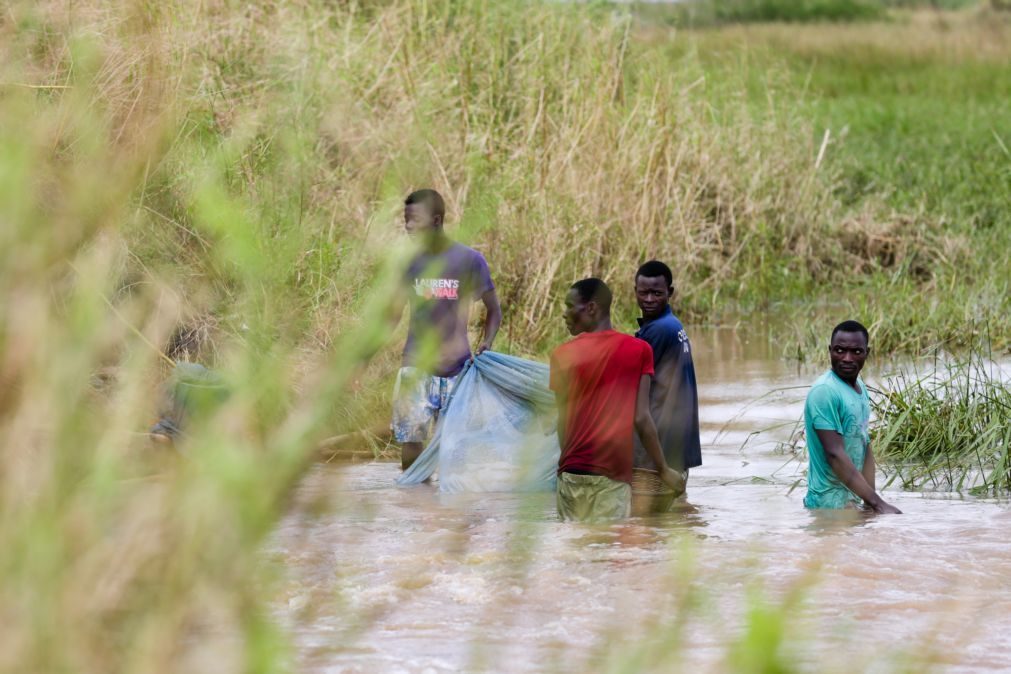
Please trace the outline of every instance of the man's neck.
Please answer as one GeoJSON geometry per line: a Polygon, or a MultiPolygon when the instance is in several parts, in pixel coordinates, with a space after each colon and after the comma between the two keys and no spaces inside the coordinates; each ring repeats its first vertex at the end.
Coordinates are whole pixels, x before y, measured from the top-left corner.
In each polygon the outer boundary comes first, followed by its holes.
{"type": "Polygon", "coordinates": [[[592,329],[587,332],[594,333],[601,332],[610,330],[614,330],[613,329],[610,317],[603,319],[592,329]]]}
{"type": "Polygon", "coordinates": [[[667,314],[671,312],[670,305],[668,304],[663,307],[656,315],[647,317],[648,316],[642,315],[638,320],[639,324],[641,325],[645,323],[657,320],[663,317],[667,314]]]}
{"type": "Polygon", "coordinates": [[[424,251],[428,253],[435,254],[443,252],[452,245],[452,241],[445,234],[441,229],[426,240],[424,247],[424,251]]]}
{"type": "Polygon", "coordinates": [[[853,389],[858,393],[862,392],[857,377],[855,377],[851,380],[841,376],[833,370],[833,374],[836,376],[847,385],[853,389]]]}

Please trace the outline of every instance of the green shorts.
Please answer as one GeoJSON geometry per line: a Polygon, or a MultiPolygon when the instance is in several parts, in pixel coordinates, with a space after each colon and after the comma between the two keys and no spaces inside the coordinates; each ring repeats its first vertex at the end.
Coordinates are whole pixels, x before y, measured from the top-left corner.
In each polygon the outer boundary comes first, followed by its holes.
{"type": "Polygon", "coordinates": [[[631,510],[631,486],[627,483],[614,480],[604,476],[575,474],[563,472],[558,475],[557,494],[557,505],[558,513],[562,520],[594,521],[620,519],[629,517],[631,510]]]}

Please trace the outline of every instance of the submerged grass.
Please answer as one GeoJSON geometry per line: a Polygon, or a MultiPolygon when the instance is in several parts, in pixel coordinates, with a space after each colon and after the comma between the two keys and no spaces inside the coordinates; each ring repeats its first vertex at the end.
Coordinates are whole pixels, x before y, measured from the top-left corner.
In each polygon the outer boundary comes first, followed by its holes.
{"type": "Polygon", "coordinates": [[[1005,496],[1011,493],[1011,391],[1009,374],[992,362],[990,353],[975,352],[962,359],[952,362],[935,362],[934,370],[924,373],[901,374],[885,380],[883,391],[875,391],[874,408],[877,419],[873,434],[875,448],[884,470],[891,475],[888,483],[898,480],[903,488],[951,490],[1005,496]]]}

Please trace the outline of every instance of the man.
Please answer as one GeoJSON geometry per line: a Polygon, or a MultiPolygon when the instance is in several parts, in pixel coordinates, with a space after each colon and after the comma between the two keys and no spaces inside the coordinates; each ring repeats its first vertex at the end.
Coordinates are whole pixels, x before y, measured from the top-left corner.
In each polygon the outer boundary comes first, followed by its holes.
{"type": "Polygon", "coordinates": [[[804,502],[806,507],[835,509],[858,507],[861,499],[866,506],[879,513],[901,513],[898,509],[884,501],[875,491],[875,464],[869,437],[870,404],[865,384],[859,376],[870,350],[868,331],[858,322],[850,320],[837,325],[832,332],[829,348],[831,368],[816,381],[806,399],[804,415],[809,458],[808,489],[804,502]]]}
{"type": "MultiPolygon", "coordinates": [[[[472,302],[479,298],[487,309],[482,340],[476,351],[476,356],[491,348],[502,319],[501,309],[485,258],[477,251],[451,240],[444,232],[445,205],[441,196],[434,190],[424,189],[411,193],[405,200],[404,218],[406,231],[418,244],[420,251],[409,264],[405,278],[410,305],[410,325],[394,393],[392,431],[402,450],[402,468],[406,470],[419,456],[461,370],[472,356],[467,331],[467,319],[472,302]]],[[[398,320],[406,300],[400,298],[394,305],[394,314],[398,320]]]]}
{"type": "MultiPolygon", "coordinates": [[[[701,465],[697,384],[690,342],[682,324],[668,305],[674,292],[672,271],[665,263],[654,260],[641,265],[634,278],[636,299],[643,316],[638,320],[640,328],[634,335],[649,344],[653,352],[655,374],[650,391],[650,409],[667,463],[686,480],[690,469],[701,465]]],[[[640,441],[636,437],[634,467],[643,467],[650,465],[647,452],[640,441]]]]}
{"type": "Polygon", "coordinates": [[[558,471],[557,507],[561,519],[592,520],[623,518],[630,514],[634,429],[659,472],[662,480],[677,491],[683,488],[682,479],[665,462],[649,408],[649,393],[654,357],[648,343],[614,331],[610,319],[611,291],[603,281],[591,277],[573,284],[566,297],[565,323],[573,339],[556,348],[551,357],[550,384],[558,404],[558,433],[561,450],[558,471]]]}

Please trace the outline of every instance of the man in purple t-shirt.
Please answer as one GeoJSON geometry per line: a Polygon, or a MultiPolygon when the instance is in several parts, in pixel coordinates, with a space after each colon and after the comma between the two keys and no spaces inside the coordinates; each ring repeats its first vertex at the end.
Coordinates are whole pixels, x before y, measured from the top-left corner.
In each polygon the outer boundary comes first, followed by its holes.
{"type": "Polygon", "coordinates": [[[410,263],[404,278],[406,298],[401,297],[395,306],[396,316],[400,316],[405,302],[410,304],[410,322],[403,357],[394,392],[392,428],[395,440],[402,445],[402,469],[408,468],[420,454],[457,377],[465,364],[472,357],[467,331],[467,321],[471,304],[480,297],[487,311],[482,340],[476,351],[476,356],[491,347],[502,320],[501,310],[486,260],[480,253],[448,238],[443,229],[445,209],[442,197],[435,190],[425,189],[411,193],[405,201],[405,227],[408,234],[419,241],[421,251],[410,263]]]}

